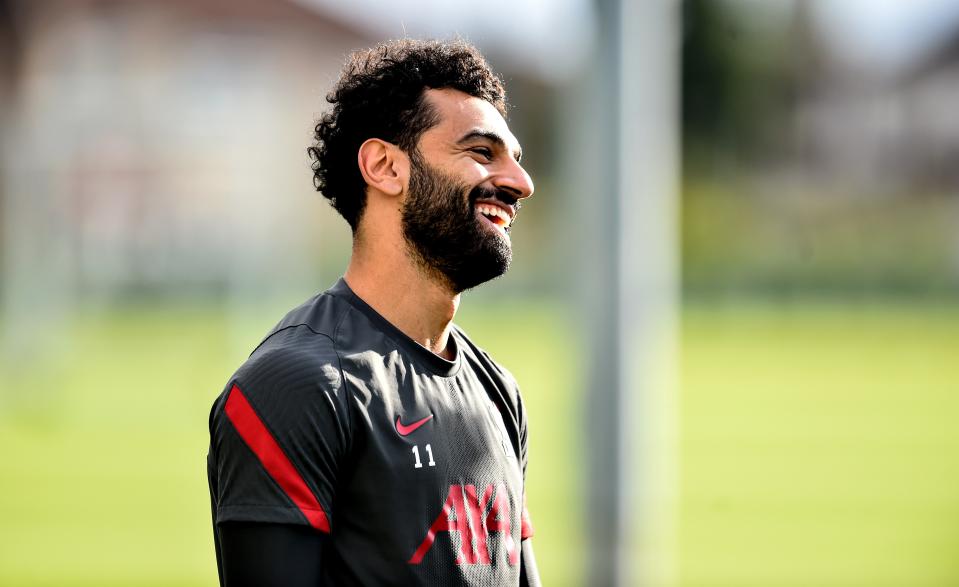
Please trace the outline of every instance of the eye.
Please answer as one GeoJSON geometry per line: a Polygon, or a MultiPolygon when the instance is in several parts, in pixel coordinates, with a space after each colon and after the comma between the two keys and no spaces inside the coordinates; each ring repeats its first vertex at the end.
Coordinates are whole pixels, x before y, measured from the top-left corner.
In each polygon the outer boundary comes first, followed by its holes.
{"type": "Polygon", "coordinates": [[[475,147],[470,149],[471,152],[479,155],[488,161],[491,161],[493,158],[493,152],[489,148],[485,147],[475,147]]]}

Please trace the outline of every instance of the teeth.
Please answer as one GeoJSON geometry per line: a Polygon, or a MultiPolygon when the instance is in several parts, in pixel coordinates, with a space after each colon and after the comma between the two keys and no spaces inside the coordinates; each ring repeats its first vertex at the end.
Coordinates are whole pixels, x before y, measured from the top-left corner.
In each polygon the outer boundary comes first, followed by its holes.
{"type": "Polygon", "coordinates": [[[508,226],[510,223],[509,215],[505,211],[498,207],[484,204],[477,204],[477,210],[482,214],[498,218],[502,221],[502,226],[508,226]]]}

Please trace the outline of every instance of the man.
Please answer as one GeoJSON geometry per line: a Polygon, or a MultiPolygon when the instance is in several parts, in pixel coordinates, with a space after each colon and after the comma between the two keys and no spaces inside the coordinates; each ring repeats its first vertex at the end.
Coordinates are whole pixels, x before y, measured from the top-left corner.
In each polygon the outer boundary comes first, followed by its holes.
{"type": "Polygon", "coordinates": [[[334,106],[317,124],[311,154],[315,185],[353,228],[353,252],[343,280],[287,314],[234,375],[213,407],[208,465],[220,582],[226,585],[539,585],[530,540],[532,530],[524,505],[526,418],[515,380],[452,323],[463,291],[505,273],[511,258],[509,230],[521,200],[533,194],[532,181],[520,164],[520,146],[506,124],[504,87],[475,48],[465,43],[402,40],[354,54],[327,100],[334,106]]]}

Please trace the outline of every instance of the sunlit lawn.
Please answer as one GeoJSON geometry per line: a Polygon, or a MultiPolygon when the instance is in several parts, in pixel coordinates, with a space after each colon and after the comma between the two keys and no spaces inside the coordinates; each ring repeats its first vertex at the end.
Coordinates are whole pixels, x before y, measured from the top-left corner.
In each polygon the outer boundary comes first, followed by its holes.
{"type": "Polygon", "coordinates": [[[680,567],[684,587],[727,586],[943,586],[959,584],[959,308],[915,305],[826,305],[693,307],[685,313],[682,412],[680,567]]]}
{"type": "MultiPolygon", "coordinates": [[[[679,580],[686,587],[725,586],[959,585],[959,434],[959,308],[897,305],[871,306],[805,304],[782,307],[737,303],[719,307],[693,305],[683,313],[680,477],[679,580]]],[[[254,314],[219,309],[149,308],[83,315],[73,327],[57,334],[66,356],[0,364],[0,444],[0,585],[180,586],[216,584],[205,470],[207,409],[230,373],[280,314],[280,307],[254,314]]],[[[468,299],[459,322],[518,377],[527,400],[532,437],[528,494],[536,530],[535,545],[545,585],[579,585],[585,556],[580,494],[583,451],[575,386],[581,374],[573,334],[560,306],[522,302],[489,307],[468,299]]]]}

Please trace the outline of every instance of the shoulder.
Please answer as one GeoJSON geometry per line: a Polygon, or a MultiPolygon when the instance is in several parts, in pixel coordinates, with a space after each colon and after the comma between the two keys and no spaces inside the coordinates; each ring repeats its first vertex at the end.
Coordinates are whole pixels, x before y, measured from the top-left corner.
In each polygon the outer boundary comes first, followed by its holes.
{"type": "Polygon", "coordinates": [[[338,418],[347,413],[347,399],[343,391],[343,379],[337,354],[330,338],[313,332],[303,325],[288,327],[268,338],[231,376],[223,392],[214,404],[211,420],[226,408],[231,396],[240,394],[264,420],[281,421],[288,425],[293,421],[305,417],[313,419],[317,414],[326,413],[338,418]]]}
{"type": "Polygon", "coordinates": [[[454,325],[453,334],[456,338],[458,349],[463,355],[462,360],[470,366],[475,374],[487,383],[486,388],[490,397],[506,417],[507,414],[516,421],[521,428],[525,427],[526,416],[518,382],[512,373],[505,367],[493,358],[490,353],[475,344],[460,327],[454,325]]]}
{"type": "Polygon", "coordinates": [[[351,307],[342,299],[327,291],[312,297],[286,314],[266,336],[236,373],[235,377],[239,379],[273,379],[280,378],[286,381],[304,378],[335,386],[341,383],[341,378],[336,338],[339,327],[350,313],[351,307]]]}
{"type": "Polygon", "coordinates": [[[273,339],[274,344],[277,338],[282,341],[291,336],[297,336],[308,338],[308,332],[318,336],[326,337],[332,341],[336,338],[339,327],[351,312],[352,307],[346,299],[332,292],[337,291],[335,287],[310,298],[286,314],[267,335],[260,346],[264,346],[273,339]],[[291,330],[295,332],[286,332],[291,330]]]}
{"type": "Polygon", "coordinates": [[[463,329],[453,324],[453,335],[456,340],[459,351],[463,353],[463,359],[486,372],[489,376],[501,382],[515,393],[518,393],[518,382],[510,371],[492,357],[490,353],[473,342],[463,329]]]}
{"type": "Polygon", "coordinates": [[[236,372],[233,379],[250,385],[288,388],[302,385],[317,386],[327,389],[335,389],[343,385],[338,356],[333,339],[326,335],[313,330],[306,324],[298,324],[285,327],[273,333],[263,341],[236,372]]]}
{"type": "Polygon", "coordinates": [[[214,404],[212,416],[221,410],[236,387],[257,411],[289,415],[313,411],[331,412],[341,418],[345,413],[344,384],[339,356],[334,339],[337,324],[348,311],[332,296],[325,293],[313,297],[288,313],[273,329],[229,379],[223,393],[214,404]]]}
{"type": "MultiPolygon", "coordinates": [[[[348,445],[351,431],[350,399],[346,390],[336,351],[330,338],[312,331],[303,324],[282,329],[269,337],[234,373],[212,407],[209,421],[213,453],[222,457],[229,453],[229,448],[238,446],[232,440],[237,432],[266,429],[287,454],[296,454],[296,450],[306,450],[310,455],[321,454],[317,444],[325,443],[331,447],[344,447],[348,445]]],[[[311,463],[316,460],[311,456],[301,461],[311,463]]]]}

